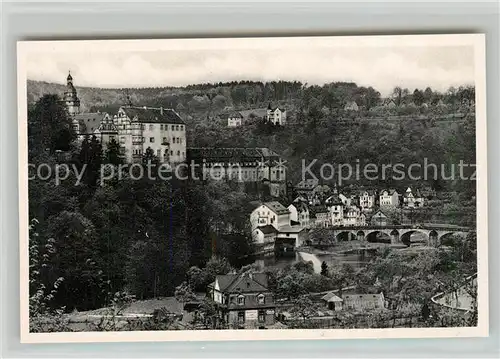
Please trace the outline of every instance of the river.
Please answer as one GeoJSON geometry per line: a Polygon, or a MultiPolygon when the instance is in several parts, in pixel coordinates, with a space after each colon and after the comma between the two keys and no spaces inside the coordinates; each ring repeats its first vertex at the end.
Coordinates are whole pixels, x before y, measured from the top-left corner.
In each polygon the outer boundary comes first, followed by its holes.
{"type": "Polygon", "coordinates": [[[313,254],[305,252],[296,252],[292,255],[284,256],[277,258],[273,256],[260,256],[255,258],[254,263],[258,265],[261,268],[267,268],[271,267],[276,268],[283,268],[288,265],[293,264],[299,261],[304,261],[306,262],[311,261],[313,264],[314,270],[317,274],[321,272],[321,265],[324,260],[330,268],[335,265],[347,263],[356,269],[362,267],[368,263],[372,256],[370,252],[365,250],[358,250],[343,254],[332,253],[330,254],[313,254]]]}

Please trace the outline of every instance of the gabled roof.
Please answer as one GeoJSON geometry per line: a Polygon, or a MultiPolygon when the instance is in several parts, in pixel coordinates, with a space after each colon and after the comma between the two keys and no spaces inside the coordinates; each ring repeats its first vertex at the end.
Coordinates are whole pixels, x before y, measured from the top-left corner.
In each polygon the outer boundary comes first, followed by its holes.
{"type": "Polygon", "coordinates": [[[91,134],[95,132],[101,125],[101,121],[105,118],[106,114],[105,112],[95,112],[93,113],[82,113],[76,114],[72,117],[79,123],[80,128],[79,131],[80,134],[91,134]]]}
{"type": "Polygon", "coordinates": [[[238,118],[243,119],[243,115],[239,112],[235,112],[231,113],[227,116],[230,118],[238,118]]]}
{"type": "Polygon", "coordinates": [[[389,195],[393,195],[394,193],[398,194],[397,190],[393,189],[385,189],[381,191],[380,192],[381,195],[384,191],[387,191],[389,195]]]}
{"type": "Polygon", "coordinates": [[[343,203],[338,194],[335,194],[329,197],[325,200],[325,204],[330,206],[337,205],[343,205],[343,203]]]}
{"type": "Polygon", "coordinates": [[[335,294],[332,292],[328,292],[328,293],[324,295],[321,299],[328,302],[342,302],[343,300],[343,299],[339,297],[335,294]]]}
{"type": "Polygon", "coordinates": [[[274,226],[270,225],[266,225],[264,226],[260,226],[256,228],[256,230],[260,230],[262,233],[267,234],[276,233],[278,232],[274,226]]]}
{"type": "Polygon", "coordinates": [[[288,214],[289,212],[289,210],[280,203],[276,201],[271,201],[273,202],[267,202],[263,203],[263,204],[274,212],[279,215],[282,214],[288,214]]]}
{"type": "Polygon", "coordinates": [[[314,206],[310,207],[310,212],[312,216],[315,216],[320,213],[327,213],[329,212],[327,208],[325,206],[317,205],[318,206],[314,206]]]}
{"type": "Polygon", "coordinates": [[[245,273],[243,274],[235,274],[217,275],[216,280],[219,284],[220,291],[230,293],[263,292],[268,291],[268,281],[266,273],[245,273]]]}
{"type": "Polygon", "coordinates": [[[121,109],[131,120],[136,118],[138,122],[145,123],[156,123],[179,124],[184,124],[184,122],[181,118],[175,111],[171,109],[167,109],[147,107],[146,106],[142,107],[122,106],[121,109]]]}

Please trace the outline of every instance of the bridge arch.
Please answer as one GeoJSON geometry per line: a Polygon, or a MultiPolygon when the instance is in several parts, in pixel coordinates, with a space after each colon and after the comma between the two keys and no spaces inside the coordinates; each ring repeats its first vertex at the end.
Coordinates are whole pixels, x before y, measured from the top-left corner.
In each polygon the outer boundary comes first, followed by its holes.
{"type": "Polygon", "coordinates": [[[391,239],[390,235],[387,234],[386,231],[380,230],[374,230],[369,232],[366,236],[366,240],[367,242],[378,243],[385,243],[389,244],[391,243],[391,239]]]}
{"type": "Polygon", "coordinates": [[[403,233],[400,238],[401,238],[401,242],[406,245],[409,246],[413,243],[418,243],[425,242],[425,244],[429,244],[429,238],[427,233],[418,229],[412,229],[403,233]],[[411,236],[415,234],[419,235],[425,239],[421,239],[416,241],[411,241],[411,236]]]}
{"type": "Polygon", "coordinates": [[[436,245],[441,245],[446,244],[446,241],[448,241],[452,239],[453,237],[458,236],[462,237],[464,234],[463,232],[459,232],[447,231],[440,233],[440,234],[436,240],[436,245]]]}
{"type": "Polygon", "coordinates": [[[336,236],[336,240],[337,242],[346,241],[356,240],[356,235],[351,231],[347,230],[346,230],[339,232],[336,236]]]}

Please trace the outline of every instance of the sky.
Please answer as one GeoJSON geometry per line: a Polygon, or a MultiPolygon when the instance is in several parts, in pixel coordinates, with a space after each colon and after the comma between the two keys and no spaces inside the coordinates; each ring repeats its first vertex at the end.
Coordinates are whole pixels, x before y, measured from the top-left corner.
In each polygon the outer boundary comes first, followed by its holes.
{"type": "Polygon", "coordinates": [[[300,81],[309,85],[329,83],[335,81],[352,81],[361,86],[372,86],[385,95],[389,95],[395,86],[424,89],[428,86],[443,92],[451,86],[474,84],[474,47],[454,42],[428,45],[421,41],[417,43],[400,41],[396,45],[385,42],[376,44],[366,43],[358,45],[344,42],[339,45],[308,41],[295,41],[292,46],[286,41],[268,42],[264,41],[247,43],[243,41],[230,43],[219,42],[200,43],[179,46],[179,40],[170,47],[168,43],[158,43],[153,46],[138,46],[137,42],[123,46],[39,46],[26,56],[26,74],[28,79],[60,83],[65,83],[69,69],[73,77],[75,86],[108,87],[136,87],[181,86],[198,83],[246,80],[275,81],[281,80],[300,81]]]}

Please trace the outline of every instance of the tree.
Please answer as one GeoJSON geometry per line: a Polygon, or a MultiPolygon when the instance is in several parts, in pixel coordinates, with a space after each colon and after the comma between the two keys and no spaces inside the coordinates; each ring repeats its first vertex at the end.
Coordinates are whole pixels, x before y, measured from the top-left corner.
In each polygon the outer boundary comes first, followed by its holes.
{"type": "Polygon", "coordinates": [[[300,318],[305,323],[312,317],[316,314],[318,309],[317,304],[312,301],[308,295],[300,295],[292,300],[292,306],[289,310],[291,314],[300,318]]]}
{"type": "Polygon", "coordinates": [[[328,266],[326,262],[324,260],[321,265],[321,272],[320,274],[324,276],[328,276],[329,272],[328,271],[328,266]]]}
{"type": "Polygon", "coordinates": [[[425,97],[423,93],[418,89],[415,89],[413,93],[413,100],[415,104],[415,105],[420,106],[425,102],[425,97]]]}
{"type": "Polygon", "coordinates": [[[123,159],[120,152],[120,145],[114,138],[108,143],[105,154],[105,159],[106,163],[107,163],[117,166],[123,163],[123,159]]]}
{"type": "Polygon", "coordinates": [[[188,282],[182,282],[180,285],[175,288],[174,297],[180,302],[184,304],[185,303],[196,299],[196,296],[191,286],[188,282]]]}
{"type": "Polygon", "coordinates": [[[64,104],[57,95],[44,95],[36,102],[34,106],[30,107],[28,113],[28,135],[29,145],[28,147],[30,159],[48,150],[51,155],[57,150],[67,151],[71,149],[76,136],[72,125],[72,121],[68,114],[64,104]]]}

